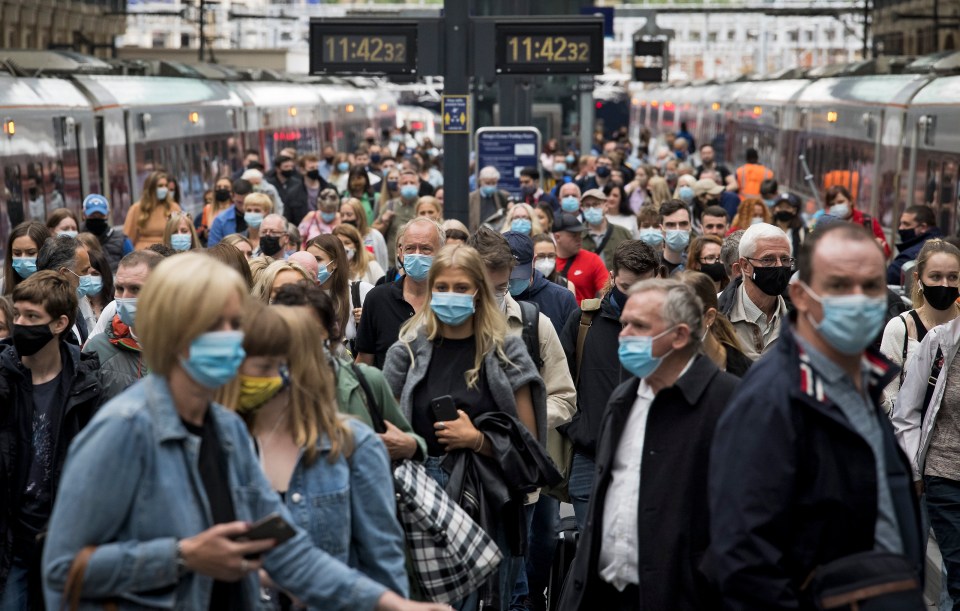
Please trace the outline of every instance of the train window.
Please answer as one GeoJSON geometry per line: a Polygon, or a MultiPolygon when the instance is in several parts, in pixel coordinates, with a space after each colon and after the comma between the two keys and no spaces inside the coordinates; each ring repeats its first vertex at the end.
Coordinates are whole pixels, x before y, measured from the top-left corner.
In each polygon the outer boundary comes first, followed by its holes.
{"type": "Polygon", "coordinates": [[[20,169],[19,165],[8,165],[4,167],[4,187],[3,198],[6,199],[7,206],[7,214],[11,228],[26,220],[23,202],[23,195],[20,169]]]}
{"type": "Polygon", "coordinates": [[[939,220],[939,226],[945,228],[952,227],[951,217],[957,204],[957,163],[954,161],[946,161],[942,163],[941,178],[939,220]]]}
{"type": "Polygon", "coordinates": [[[26,193],[30,218],[41,222],[45,222],[47,213],[43,191],[43,168],[41,163],[32,162],[28,164],[26,178],[24,181],[24,189],[26,193]]]}
{"type": "Polygon", "coordinates": [[[928,159],[926,169],[926,179],[924,189],[924,203],[931,206],[937,204],[937,194],[939,181],[937,164],[935,160],[928,159]]]}
{"type": "Polygon", "coordinates": [[[64,187],[64,174],[62,161],[59,160],[49,163],[44,184],[44,192],[51,210],[65,206],[64,187]]]}

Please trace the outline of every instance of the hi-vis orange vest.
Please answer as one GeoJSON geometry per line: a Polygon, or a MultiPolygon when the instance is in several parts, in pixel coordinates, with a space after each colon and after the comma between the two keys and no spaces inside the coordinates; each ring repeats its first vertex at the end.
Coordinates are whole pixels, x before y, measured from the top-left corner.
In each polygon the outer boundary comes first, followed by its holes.
{"type": "Polygon", "coordinates": [[[774,177],[773,172],[760,164],[755,164],[749,163],[737,168],[735,176],[739,186],[739,193],[742,198],[752,197],[756,198],[760,198],[760,186],[763,181],[774,177]]]}

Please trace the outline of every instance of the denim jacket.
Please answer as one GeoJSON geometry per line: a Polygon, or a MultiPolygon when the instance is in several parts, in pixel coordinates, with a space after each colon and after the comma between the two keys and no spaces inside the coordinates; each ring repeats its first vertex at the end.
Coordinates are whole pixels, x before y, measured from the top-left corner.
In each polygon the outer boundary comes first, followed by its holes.
{"type": "Polygon", "coordinates": [[[353,451],[348,459],[342,455],[332,464],[327,460],[331,446],[329,438],[323,434],[318,442],[319,453],[312,464],[307,465],[302,451],[292,474],[286,497],[286,505],[297,525],[307,531],[315,545],[332,556],[404,597],[410,595],[404,553],[404,535],[396,516],[396,505],[389,459],[384,446],[370,428],[355,419],[349,418],[354,440],[353,451]]]}
{"type": "MultiPolygon", "coordinates": [[[[71,445],[50,523],[43,559],[46,608],[59,609],[66,577],[74,557],[84,546],[98,545],[90,559],[83,585],[81,610],[101,609],[103,599],[118,599],[121,609],[157,608],[195,610],[208,608],[214,579],[191,572],[177,579],[176,542],[213,526],[210,507],[198,469],[200,439],[188,433],[175,410],[166,379],[151,374],[104,406],[71,445]]],[[[263,555],[263,565],[275,582],[311,606],[331,610],[373,609],[386,588],[315,547],[307,533],[298,527],[296,536],[263,555]]],[[[292,517],[262,473],[242,419],[215,403],[211,411],[228,468],[228,477],[237,520],[253,522],[276,511],[293,524],[292,517]]],[[[256,609],[260,599],[257,573],[251,572],[243,581],[248,607],[256,609]]]]}

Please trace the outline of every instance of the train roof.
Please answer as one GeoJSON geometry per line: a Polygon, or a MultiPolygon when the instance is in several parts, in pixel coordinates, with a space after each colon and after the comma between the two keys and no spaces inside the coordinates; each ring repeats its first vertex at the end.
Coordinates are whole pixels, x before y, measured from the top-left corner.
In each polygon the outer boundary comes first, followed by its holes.
{"type": "Polygon", "coordinates": [[[916,92],[928,81],[927,77],[911,74],[903,75],[882,75],[855,77],[824,78],[812,81],[800,94],[796,101],[800,104],[823,103],[861,103],[881,105],[906,105],[916,92]]]}

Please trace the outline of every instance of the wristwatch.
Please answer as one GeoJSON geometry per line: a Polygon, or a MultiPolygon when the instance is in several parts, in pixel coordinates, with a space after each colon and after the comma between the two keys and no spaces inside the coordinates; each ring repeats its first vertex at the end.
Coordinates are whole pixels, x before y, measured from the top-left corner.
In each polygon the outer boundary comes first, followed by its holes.
{"type": "Polygon", "coordinates": [[[182,577],[189,572],[182,550],[181,540],[177,540],[176,545],[176,553],[175,558],[177,575],[178,579],[182,577]]]}

